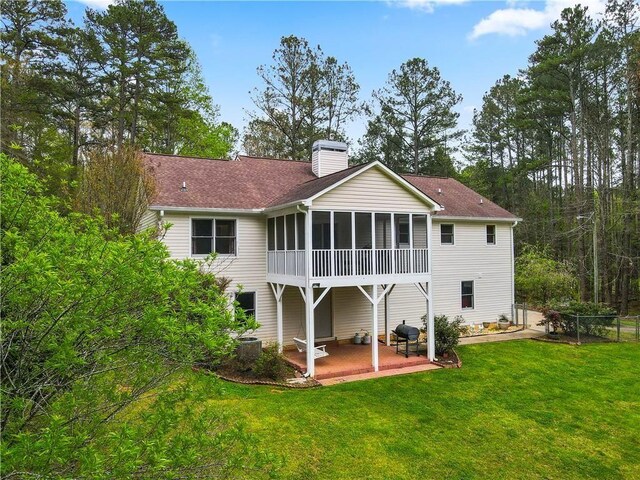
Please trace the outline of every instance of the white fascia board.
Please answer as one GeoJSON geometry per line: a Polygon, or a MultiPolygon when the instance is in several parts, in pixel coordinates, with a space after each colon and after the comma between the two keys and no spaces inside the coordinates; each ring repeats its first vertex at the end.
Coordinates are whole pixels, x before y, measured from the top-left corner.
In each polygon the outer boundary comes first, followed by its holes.
{"type": "Polygon", "coordinates": [[[149,207],[149,210],[156,211],[177,212],[186,213],[190,212],[197,213],[222,213],[245,214],[259,214],[264,212],[264,209],[245,209],[223,208],[186,207],[165,206],[154,205],[149,207]]]}
{"type": "Polygon", "coordinates": [[[432,217],[433,221],[437,221],[441,220],[448,221],[459,221],[482,222],[484,223],[489,222],[500,222],[517,223],[523,220],[520,218],[511,218],[489,217],[480,217],[458,216],[434,215],[432,217]]]}

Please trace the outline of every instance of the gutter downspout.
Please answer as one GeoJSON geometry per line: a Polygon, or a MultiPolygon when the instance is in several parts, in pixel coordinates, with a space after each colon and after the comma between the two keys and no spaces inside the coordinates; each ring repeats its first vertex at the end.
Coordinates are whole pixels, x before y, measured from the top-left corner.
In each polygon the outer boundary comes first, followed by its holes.
{"type": "Polygon", "coordinates": [[[510,237],[511,247],[510,251],[511,259],[511,289],[512,311],[512,321],[515,321],[516,314],[515,293],[515,263],[514,228],[518,225],[519,221],[515,220],[510,229],[510,237]]]}

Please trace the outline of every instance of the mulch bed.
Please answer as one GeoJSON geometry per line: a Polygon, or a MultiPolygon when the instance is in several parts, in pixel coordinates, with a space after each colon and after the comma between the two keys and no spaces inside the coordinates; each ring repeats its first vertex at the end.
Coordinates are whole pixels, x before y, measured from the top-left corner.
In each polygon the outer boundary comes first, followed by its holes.
{"type": "Polygon", "coordinates": [[[546,335],[532,338],[532,340],[541,341],[551,343],[559,343],[573,345],[579,345],[589,343],[604,343],[615,342],[615,340],[604,337],[589,335],[581,335],[579,343],[577,337],[561,334],[554,336],[546,334],[546,335]]]}
{"type": "Polygon", "coordinates": [[[436,357],[433,363],[440,366],[444,368],[461,368],[462,364],[461,360],[455,350],[453,350],[449,353],[447,358],[441,357],[436,357]]]}
{"type": "Polygon", "coordinates": [[[292,371],[292,377],[279,381],[268,378],[263,378],[257,377],[251,370],[243,372],[228,366],[220,366],[213,370],[195,367],[193,370],[208,374],[212,374],[226,381],[243,384],[252,385],[264,385],[298,389],[314,388],[322,385],[313,378],[304,378],[299,371],[292,371]]]}

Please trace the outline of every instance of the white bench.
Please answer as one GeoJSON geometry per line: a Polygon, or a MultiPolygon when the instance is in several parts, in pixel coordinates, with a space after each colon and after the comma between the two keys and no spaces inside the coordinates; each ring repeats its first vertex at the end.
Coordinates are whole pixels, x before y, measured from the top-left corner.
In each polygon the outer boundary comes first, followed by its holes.
{"type": "MultiPolygon", "coordinates": [[[[326,345],[321,345],[314,348],[314,358],[317,359],[325,357],[329,355],[326,351],[326,345]]],[[[307,352],[307,344],[306,340],[304,340],[297,338],[293,338],[294,342],[299,352],[307,352]]]]}

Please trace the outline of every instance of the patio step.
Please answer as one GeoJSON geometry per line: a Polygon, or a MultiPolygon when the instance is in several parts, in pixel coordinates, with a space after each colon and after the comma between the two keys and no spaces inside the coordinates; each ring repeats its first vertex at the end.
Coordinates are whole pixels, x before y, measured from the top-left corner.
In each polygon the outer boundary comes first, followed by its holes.
{"type": "MultiPolygon", "coordinates": [[[[316,379],[319,380],[331,378],[363,374],[374,372],[373,366],[366,366],[368,367],[346,368],[343,370],[336,370],[329,372],[316,372],[316,379]]],[[[431,363],[424,357],[410,357],[407,359],[402,356],[402,363],[398,363],[382,365],[379,365],[379,371],[396,370],[418,366],[427,365],[431,363]]]]}

